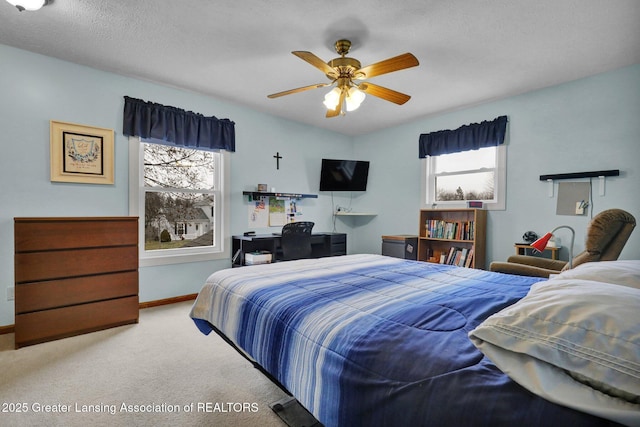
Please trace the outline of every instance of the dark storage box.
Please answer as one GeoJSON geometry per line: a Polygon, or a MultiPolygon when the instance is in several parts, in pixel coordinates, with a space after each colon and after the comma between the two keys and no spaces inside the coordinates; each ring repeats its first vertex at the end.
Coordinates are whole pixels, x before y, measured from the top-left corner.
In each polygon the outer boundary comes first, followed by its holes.
{"type": "Polygon", "coordinates": [[[383,255],[405,259],[416,260],[417,258],[417,235],[388,235],[386,236],[382,236],[382,255],[383,255]]]}

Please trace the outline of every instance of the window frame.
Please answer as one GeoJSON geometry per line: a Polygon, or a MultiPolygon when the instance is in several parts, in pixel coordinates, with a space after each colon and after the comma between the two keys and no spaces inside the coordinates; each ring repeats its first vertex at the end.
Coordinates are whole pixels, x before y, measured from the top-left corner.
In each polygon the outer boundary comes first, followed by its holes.
{"type": "MultiPolygon", "coordinates": [[[[455,201],[435,201],[435,163],[437,156],[428,156],[422,159],[421,188],[421,203],[424,208],[429,208],[442,207],[450,209],[461,208],[467,208],[467,200],[455,201]]],[[[496,146],[496,172],[495,187],[494,191],[497,196],[496,202],[483,201],[483,208],[489,210],[506,210],[506,194],[507,144],[501,144],[496,146]]]]}
{"type": "MultiPolygon", "coordinates": [[[[228,244],[230,233],[230,152],[221,149],[217,169],[217,176],[215,181],[219,184],[220,189],[216,193],[216,199],[221,202],[215,204],[214,235],[216,239],[213,246],[208,246],[174,249],[158,249],[150,251],[145,250],[145,227],[144,220],[139,221],[138,237],[139,247],[139,263],[141,267],[216,260],[230,259],[230,249],[228,244]]],[[[144,218],[145,201],[144,168],[143,139],[133,136],[129,136],[129,215],[144,218]]]]}

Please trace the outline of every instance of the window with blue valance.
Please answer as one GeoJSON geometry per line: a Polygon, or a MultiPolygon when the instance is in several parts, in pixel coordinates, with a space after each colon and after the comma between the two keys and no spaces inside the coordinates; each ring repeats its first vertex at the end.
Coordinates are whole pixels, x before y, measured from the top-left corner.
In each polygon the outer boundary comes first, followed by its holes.
{"type": "Polygon", "coordinates": [[[123,134],[129,136],[137,136],[152,142],[168,145],[173,145],[212,151],[223,150],[235,152],[235,123],[228,119],[219,119],[215,117],[206,117],[201,114],[183,110],[178,108],[145,101],[125,96],[125,101],[123,123],[123,134]]]}
{"type": "Polygon", "coordinates": [[[478,149],[491,146],[497,146],[503,144],[505,137],[507,120],[507,116],[501,116],[491,121],[484,121],[480,123],[474,123],[462,126],[454,130],[443,130],[420,135],[419,140],[419,157],[424,158],[428,156],[435,156],[439,155],[478,149]]]}

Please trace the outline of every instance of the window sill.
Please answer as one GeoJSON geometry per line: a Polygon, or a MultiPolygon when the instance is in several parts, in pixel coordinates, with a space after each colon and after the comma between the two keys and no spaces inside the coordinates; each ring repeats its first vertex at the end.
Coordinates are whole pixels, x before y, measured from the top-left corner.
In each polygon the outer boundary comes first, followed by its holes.
{"type": "MultiPolygon", "coordinates": [[[[442,202],[434,204],[427,205],[423,205],[421,209],[444,209],[442,210],[451,209],[465,209],[469,208],[466,201],[462,203],[450,202],[442,202]]],[[[504,202],[496,202],[488,203],[484,202],[482,209],[490,211],[493,210],[505,210],[505,206],[504,202]]]]}
{"type": "Polygon", "coordinates": [[[194,262],[201,262],[221,260],[227,260],[230,258],[230,254],[226,252],[218,252],[214,253],[184,254],[152,255],[146,254],[139,257],[139,267],[144,267],[165,265],[189,263],[194,262]]]}

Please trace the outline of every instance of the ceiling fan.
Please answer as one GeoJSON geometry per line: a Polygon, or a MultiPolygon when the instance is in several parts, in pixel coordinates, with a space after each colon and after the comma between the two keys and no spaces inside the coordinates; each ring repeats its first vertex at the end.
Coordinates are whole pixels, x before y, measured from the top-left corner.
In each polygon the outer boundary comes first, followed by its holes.
{"type": "Polygon", "coordinates": [[[352,44],[349,40],[342,39],[335,42],[335,50],[341,56],[326,62],[309,51],[293,51],[292,53],[320,70],[329,78],[330,83],[320,83],[289,90],[268,95],[268,98],[277,98],[282,96],[319,88],[335,85],[333,90],[326,94],[324,103],[327,108],[326,117],[335,117],[344,114],[344,110],[351,111],[357,108],[367,94],[401,105],[409,100],[410,96],[363,80],[384,74],[401,70],[419,65],[417,58],[410,53],[406,53],[363,67],[358,59],[347,57],[352,44]]]}

